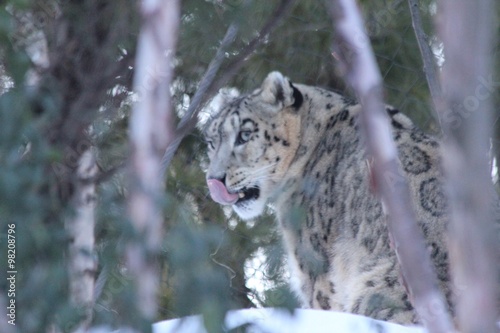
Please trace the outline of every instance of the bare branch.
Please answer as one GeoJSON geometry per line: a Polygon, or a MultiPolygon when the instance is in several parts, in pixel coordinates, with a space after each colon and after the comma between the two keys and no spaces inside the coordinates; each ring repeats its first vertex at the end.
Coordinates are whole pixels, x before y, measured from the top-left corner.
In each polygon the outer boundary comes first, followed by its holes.
{"type": "Polygon", "coordinates": [[[148,320],[154,319],[157,311],[157,295],[160,275],[154,257],[160,250],[163,232],[162,227],[163,220],[159,200],[163,191],[162,182],[158,181],[161,176],[161,158],[173,135],[173,115],[169,91],[173,75],[173,63],[180,19],[180,5],[178,0],[163,1],[159,0],[141,1],[141,9],[143,17],[143,25],[139,36],[135,69],[134,90],[140,95],[130,117],[130,139],[131,153],[129,165],[130,173],[130,187],[128,199],[128,207],[131,221],[135,229],[137,237],[129,242],[126,252],[127,266],[135,280],[138,309],[142,317],[148,320]]]}
{"type": "Polygon", "coordinates": [[[226,51],[233,42],[238,32],[239,28],[238,24],[232,23],[228,29],[213,59],[210,63],[208,68],[201,80],[198,88],[193,97],[186,113],[179,123],[176,137],[172,143],[167,148],[162,160],[162,175],[165,172],[174,154],[183,138],[195,127],[197,120],[197,116],[203,105],[209,98],[207,93],[214,80],[217,73],[224,60],[226,51]]]}
{"type": "Polygon", "coordinates": [[[448,119],[442,123],[445,138],[443,148],[444,167],[446,172],[452,213],[452,220],[450,224],[450,255],[455,291],[458,300],[457,315],[460,328],[462,332],[499,332],[495,322],[498,318],[499,244],[498,234],[495,230],[494,220],[499,218],[497,210],[498,199],[490,178],[489,159],[490,139],[493,133],[492,94],[493,51],[495,27],[493,21],[494,6],[492,0],[480,0],[472,2],[467,0],[443,0],[439,9],[440,15],[437,24],[440,37],[444,44],[445,61],[442,74],[442,85],[444,93],[444,102],[439,109],[442,119],[448,119]]]}
{"type": "Polygon", "coordinates": [[[98,173],[91,179],[89,179],[89,181],[94,183],[94,184],[98,185],[109,180],[111,178],[117,173],[123,170],[126,165],[126,161],[122,161],[115,165],[104,171],[102,171],[98,173]]]}
{"type": "Polygon", "coordinates": [[[426,78],[428,86],[433,102],[435,112],[433,114],[439,124],[440,122],[439,114],[436,111],[441,102],[442,97],[442,93],[436,69],[436,66],[433,53],[429,44],[428,38],[424,31],[419,9],[419,2],[416,0],[408,0],[409,7],[412,20],[412,24],[422,57],[423,64],[423,68],[426,78]]]}
{"type": "Polygon", "coordinates": [[[251,55],[257,48],[274,29],[285,16],[294,4],[295,0],[282,0],[274,12],[258,34],[238,55],[225,69],[223,74],[219,79],[215,80],[215,76],[223,61],[224,50],[227,49],[232,41],[228,36],[233,26],[230,26],[215,56],[200,83],[199,89],[195,94],[186,114],[180,122],[175,139],[167,149],[163,158],[162,165],[164,171],[166,170],[183,138],[194,129],[197,123],[197,116],[199,112],[210,98],[234,76],[249,59],[251,55]]]}
{"type": "Polygon", "coordinates": [[[199,110],[199,107],[207,97],[206,94],[210,86],[213,82],[217,73],[225,58],[227,50],[234,41],[239,30],[239,25],[233,22],[229,27],[217,51],[215,56],[210,63],[208,68],[201,80],[198,89],[193,97],[190,105],[185,116],[181,120],[178,126],[179,129],[183,128],[190,120],[194,118],[196,122],[196,117],[199,110]]]}
{"type": "Polygon", "coordinates": [[[451,319],[447,313],[444,299],[437,287],[437,281],[428,253],[425,248],[422,232],[416,223],[411,201],[409,185],[399,168],[397,149],[392,137],[388,116],[385,111],[382,94],[382,79],[367,35],[364,29],[361,16],[354,0],[334,0],[329,7],[330,14],[335,23],[338,52],[347,80],[354,88],[363,107],[361,119],[369,153],[373,159],[373,174],[388,217],[388,230],[393,239],[395,251],[399,262],[402,274],[406,282],[416,310],[430,332],[453,332],[451,319]],[[388,182],[385,175],[399,175],[397,182],[388,182]]]}
{"type": "Polygon", "coordinates": [[[290,10],[295,2],[295,0],[282,0],[274,12],[258,34],[257,37],[252,40],[225,69],[223,75],[216,81],[211,90],[214,93],[229,81],[241,68],[249,59],[251,55],[273,31],[290,10]]]}

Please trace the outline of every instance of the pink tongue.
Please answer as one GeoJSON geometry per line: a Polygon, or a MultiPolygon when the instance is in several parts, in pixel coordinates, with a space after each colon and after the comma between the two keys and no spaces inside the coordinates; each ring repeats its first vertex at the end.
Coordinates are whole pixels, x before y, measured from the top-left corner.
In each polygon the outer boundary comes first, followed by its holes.
{"type": "Polygon", "coordinates": [[[212,199],[217,202],[224,205],[234,204],[239,198],[238,194],[232,194],[228,192],[224,184],[220,181],[216,179],[208,179],[207,182],[212,199]]]}

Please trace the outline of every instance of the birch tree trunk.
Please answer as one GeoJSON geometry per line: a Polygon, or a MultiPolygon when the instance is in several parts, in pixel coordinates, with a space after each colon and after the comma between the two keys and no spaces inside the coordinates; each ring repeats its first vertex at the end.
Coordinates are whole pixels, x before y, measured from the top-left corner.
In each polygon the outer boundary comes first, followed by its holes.
{"type": "Polygon", "coordinates": [[[126,252],[127,267],[135,281],[137,306],[141,316],[147,320],[153,320],[157,312],[157,297],[160,274],[155,258],[160,250],[163,234],[162,227],[163,219],[160,202],[163,192],[161,165],[162,156],[173,136],[173,120],[170,91],[173,73],[173,62],[180,18],[180,5],[178,0],[142,0],[140,6],[143,22],[138,42],[135,70],[134,89],[138,96],[138,100],[133,109],[130,119],[129,136],[131,152],[129,163],[130,185],[128,200],[128,209],[131,222],[135,230],[135,236],[128,244],[126,252]]]}
{"type": "Polygon", "coordinates": [[[96,192],[95,185],[92,181],[97,173],[97,166],[92,150],[88,149],[81,156],[78,163],[77,172],[77,178],[73,200],[73,204],[75,211],[75,215],[65,221],[65,225],[70,241],[68,255],[69,285],[70,289],[70,300],[73,305],[77,307],[83,316],[82,320],[72,332],[77,333],[82,333],[87,331],[92,319],[92,312],[94,301],[94,286],[96,266],[96,260],[94,250],[94,239],[96,192]]]}
{"type": "Polygon", "coordinates": [[[399,169],[397,149],[393,140],[389,121],[383,102],[382,79],[359,11],[355,0],[332,0],[329,7],[330,14],[334,22],[336,33],[335,45],[342,69],[347,81],[355,90],[363,108],[361,116],[362,126],[368,147],[368,152],[373,158],[373,172],[379,194],[386,210],[388,230],[394,242],[394,248],[414,306],[421,320],[430,332],[454,332],[450,317],[446,310],[445,301],[437,286],[437,281],[428,252],[425,247],[424,238],[414,216],[408,183],[399,169]],[[388,182],[386,175],[392,175],[397,178],[398,182],[388,182]]]}
{"type": "Polygon", "coordinates": [[[439,109],[445,138],[443,148],[443,156],[452,213],[452,220],[449,227],[451,268],[453,273],[455,293],[458,301],[457,308],[458,323],[462,332],[498,332],[498,293],[500,256],[498,247],[499,241],[498,234],[494,229],[494,210],[498,200],[490,178],[489,154],[493,120],[492,113],[492,95],[495,84],[492,75],[492,59],[495,27],[493,23],[494,6],[492,0],[441,0],[437,24],[440,37],[444,45],[444,55],[445,61],[442,73],[442,84],[445,102],[439,109]]]}

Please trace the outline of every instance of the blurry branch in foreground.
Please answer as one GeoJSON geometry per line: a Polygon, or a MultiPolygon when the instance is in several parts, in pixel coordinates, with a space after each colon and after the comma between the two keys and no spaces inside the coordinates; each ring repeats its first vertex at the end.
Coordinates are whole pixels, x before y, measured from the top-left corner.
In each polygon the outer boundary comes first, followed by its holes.
{"type": "Polygon", "coordinates": [[[439,109],[444,135],[443,158],[452,215],[449,227],[449,236],[450,262],[457,302],[457,315],[460,332],[499,332],[496,322],[498,318],[499,250],[499,236],[493,221],[498,218],[498,198],[492,184],[490,173],[489,155],[493,124],[492,109],[493,89],[488,82],[493,82],[493,51],[495,26],[493,22],[494,2],[490,0],[444,0],[439,2],[437,26],[440,38],[443,42],[445,62],[443,66],[442,81],[444,100],[439,109]]]}
{"type": "Polygon", "coordinates": [[[160,250],[163,234],[162,226],[163,220],[160,203],[163,191],[161,179],[161,158],[173,135],[174,114],[171,103],[170,88],[173,76],[173,64],[180,20],[180,5],[178,0],[163,1],[159,0],[152,0],[139,4],[143,20],[138,42],[135,69],[134,90],[138,95],[138,100],[131,113],[129,126],[130,156],[129,160],[130,188],[128,196],[128,212],[134,231],[133,238],[129,240],[126,251],[126,259],[127,267],[135,282],[137,306],[140,316],[147,321],[152,321],[156,316],[158,307],[157,301],[160,273],[155,259],[160,250]]]}
{"type": "Polygon", "coordinates": [[[198,121],[198,114],[208,100],[236,74],[246,62],[252,54],[262,43],[277,26],[290,10],[296,0],[282,0],[263,27],[254,39],[242,50],[238,54],[225,69],[219,78],[215,80],[217,74],[225,58],[225,52],[233,42],[240,27],[234,22],[228,29],[215,55],[203,77],[186,113],[181,120],[178,125],[175,138],[167,148],[163,157],[162,164],[162,168],[163,174],[168,167],[173,157],[183,138],[195,128],[198,121]]]}
{"type": "Polygon", "coordinates": [[[421,230],[418,226],[413,212],[408,182],[403,176],[398,176],[398,182],[388,182],[385,175],[402,175],[398,163],[398,156],[383,101],[382,79],[355,0],[332,0],[327,4],[336,32],[335,45],[341,68],[348,82],[354,89],[361,103],[363,110],[361,114],[362,128],[365,132],[368,151],[374,160],[372,169],[379,194],[387,210],[388,230],[394,242],[394,247],[403,277],[406,283],[414,306],[422,322],[431,333],[453,332],[451,319],[446,310],[445,301],[437,286],[437,281],[421,230]]]}

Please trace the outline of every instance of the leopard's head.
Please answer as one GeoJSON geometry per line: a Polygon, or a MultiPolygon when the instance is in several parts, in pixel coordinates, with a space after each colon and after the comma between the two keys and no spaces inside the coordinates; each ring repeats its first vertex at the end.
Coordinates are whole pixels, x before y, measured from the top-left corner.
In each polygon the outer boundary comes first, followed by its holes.
{"type": "Polygon", "coordinates": [[[266,78],[259,89],[248,95],[229,98],[223,102],[219,110],[211,118],[205,127],[205,137],[208,147],[208,154],[210,161],[206,177],[212,200],[224,205],[231,205],[237,214],[244,219],[251,219],[261,214],[267,203],[275,196],[298,147],[300,136],[300,118],[298,112],[303,102],[303,95],[288,79],[278,72],[272,72],[266,78]]]}

